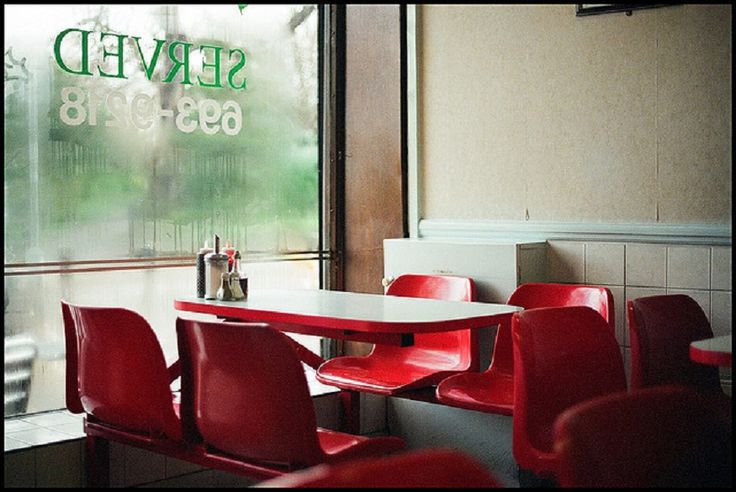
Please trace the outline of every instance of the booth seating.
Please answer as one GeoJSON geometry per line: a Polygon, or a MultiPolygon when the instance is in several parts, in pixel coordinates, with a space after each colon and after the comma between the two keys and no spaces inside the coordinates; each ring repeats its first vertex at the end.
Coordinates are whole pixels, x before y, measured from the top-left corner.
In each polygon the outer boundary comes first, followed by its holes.
{"type": "Polygon", "coordinates": [[[713,332],[705,313],[695,300],[685,294],[671,294],[632,299],[627,304],[627,313],[630,333],[631,353],[631,388],[635,389],[670,384],[679,384],[696,388],[701,391],[722,393],[718,367],[700,364],[692,361],[689,356],[690,342],[713,337],[713,332]]]}
{"type": "Polygon", "coordinates": [[[600,314],[591,308],[582,306],[529,309],[514,314],[512,318],[512,330],[514,361],[514,412],[512,422],[512,453],[520,469],[520,485],[525,486],[528,478],[554,480],[557,467],[557,457],[553,447],[553,423],[560,413],[573,405],[592,398],[627,390],[622,356],[613,331],[600,314]]]}
{"type": "MultiPolygon", "coordinates": [[[[514,406],[513,400],[514,388],[514,368],[510,321],[498,325],[490,366],[486,371],[480,373],[468,372],[450,376],[439,383],[436,389],[437,401],[447,405],[489,413],[512,415],[514,406]]],[[[585,285],[545,283],[529,283],[518,286],[509,298],[507,304],[518,306],[528,309],[544,307],[579,306],[587,306],[596,310],[608,324],[612,332],[615,333],[615,317],[613,296],[610,290],[604,287],[585,285]]]]}
{"type": "MultiPolygon", "coordinates": [[[[191,403],[191,364],[187,366],[187,373],[182,373],[182,404],[169,385],[179,376],[179,362],[167,367],[161,347],[150,325],[137,313],[123,308],[78,306],[61,301],[67,356],[66,379],[66,405],[71,413],[85,413],[84,425],[87,451],[86,463],[88,486],[99,487],[109,486],[109,442],[113,441],[195,463],[205,467],[226,471],[259,480],[274,477],[295,469],[295,465],[248,459],[222,453],[212,453],[206,444],[197,439],[189,439],[194,424],[179,417],[194,414],[183,405],[191,403]]],[[[403,441],[397,438],[379,438],[375,440],[359,436],[344,436],[326,432],[324,447],[336,456],[357,457],[393,451],[402,447],[403,441]]],[[[299,408],[301,413],[313,410],[303,373],[300,387],[293,380],[291,386],[279,387],[280,396],[285,400],[295,393],[308,395],[299,408]]],[[[296,364],[301,370],[301,365],[292,347],[285,342],[290,349],[275,359],[285,366],[296,364]]],[[[241,333],[267,330],[266,325],[255,323],[240,323],[241,333]]],[[[219,411],[233,418],[242,416],[247,409],[220,406],[219,411]]],[[[258,349],[268,354],[269,348],[264,345],[258,349]]],[[[241,384],[246,387],[250,381],[245,377],[241,384]]],[[[279,427],[268,427],[273,435],[279,427]]],[[[249,440],[249,436],[241,435],[240,439],[249,440]]],[[[280,376],[269,381],[280,381],[280,376]]]]}
{"type": "Polygon", "coordinates": [[[448,489],[461,488],[497,488],[502,486],[493,475],[481,464],[473,458],[454,449],[436,448],[425,449],[400,453],[386,457],[356,460],[336,465],[319,465],[303,471],[298,471],[259,483],[254,488],[444,488],[448,489]]]}
{"type": "Polygon", "coordinates": [[[723,419],[720,411],[703,394],[683,386],[667,385],[646,388],[602,396],[574,405],[561,413],[554,425],[554,451],[560,459],[557,480],[561,487],[603,488],[732,488],[732,436],[731,423],[723,419]]]}
{"type": "MultiPolygon", "coordinates": [[[[452,374],[465,371],[475,371],[479,370],[478,335],[476,330],[467,329],[445,332],[415,334],[413,345],[404,347],[376,344],[368,356],[340,356],[327,361],[318,368],[316,376],[320,382],[345,390],[367,392],[384,395],[394,395],[409,390],[433,386],[452,374]]],[[[405,274],[396,278],[387,288],[386,295],[427,298],[455,301],[475,301],[477,297],[475,284],[471,278],[457,276],[437,275],[405,274]]]]}

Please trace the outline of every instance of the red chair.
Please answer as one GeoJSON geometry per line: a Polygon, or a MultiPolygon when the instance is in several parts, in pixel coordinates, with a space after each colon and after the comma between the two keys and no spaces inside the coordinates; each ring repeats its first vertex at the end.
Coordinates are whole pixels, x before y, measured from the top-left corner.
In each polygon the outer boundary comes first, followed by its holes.
{"type": "Polygon", "coordinates": [[[271,476],[322,463],[332,463],[348,459],[381,455],[401,449],[405,442],[397,437],[366,437],[317,428],[314,410],[302,364],[287,337],[263,324],[200,321],[177,319],[177,333],[182,373],[182,419],[187,440],[191,442],[202,441],[209,455],[260,464],[270,470],[280,471],[271,476]]]}
{"type": "Polygon", "coordinates": [[[485,467],[474,459],[456,450],[436,448],[408,452],[386,457],[357,460],[330,466],[320,465],[301,471],[295,472],[257,484],[254,488],[497,488],[502,486],[485,467]]]}
{"type": "Polygon", "coordinates": [[[553,479],[557,466],[553,445],[553,423],[560,413],[574,404],[599,396],[627,390],[622,356],[613,331],[600,315],[590,307],[574,306],[530,309],[514,314],[512,318],[512,330],[514,361],[514,413],[512,423],[512,451],[520,470],[520,479],[529,472],[542,479],[553,479]]]}
{"type": "Polygon", "coordinates": [[[709,321],[701,307],[691,297],[681,294],[644,297],[628,301],[627,306],[631,348],[631,389],[637,389],[659,385],[676,384],[695,387],[703,391],[722,392],[718,368],[693,362],[688,355],[691,341],[714,337],[709,321]]]}
{"type": "Polygon", "coordinates": [[[732,438],[731,424],[722,419],[719,412],[702,394],[685,387],[668,385],[642,389],[602,396],[573,406],[562,412],[555,422],[554,452],[559,456],[558,484],[563,487],[606,488],[692,487],[703,488],[732,486],[732,438]]]}
{"type": "MultiPolygon", "coordinates": [[[[451,376],[440,382],[436,389],[436,396],[439,402],[452,406],[496,414],[512,415],[514,383],[513,354],[510,322],[498,325],[490,367],[485,372],[479,373],[467,372],[451,376]]],[[[571,284],[527,283],[519,286],[509,298],[507,304],[518,306],[528,309],[544,307],[587,306],[596,310],[608,323],[612,331],[615,332],[615,318],[613,297],[609,289],[604,287],[571,284]]]]}
{"type": "MultiPolygon", "coordinates": [[[[415,334],[413,346],[403,347],[376,344],[369,355],[363,357],[349,356],[337,357],[327,361],[318,368],[316,376],[320,382],[346,390],[362,391],[385,395],[391,395],[408,390],[436,385],[439,381],[457,372],[478,370],[479,363],[477,331],[468,329],[447,332],[415,334]]],[[[436,275],[405,274],[396,278],[387,288],[386,295],[429,298],[458,301],[475,301],[476,289],[473,280],[467,277],[436,275]]]]}
{"type": "Polygon", "coordinates": [[[171,381],[177,377],[177,367],[167,368],[161,347],[149,324],[138,314],[127,309],[107,307],[82,307],[61,301],[67,359],[66,374],[66,402],[68,410],[74,413],[85,413],[85,431],[87,435],[89,478],[91,484],[102,484],[107,482],[107,444],[97,439],[114,440],[153,450],[163,447],[178,446],[182,439],[182,426],[178,415],[179,407],[170,388],[171,381]]]}

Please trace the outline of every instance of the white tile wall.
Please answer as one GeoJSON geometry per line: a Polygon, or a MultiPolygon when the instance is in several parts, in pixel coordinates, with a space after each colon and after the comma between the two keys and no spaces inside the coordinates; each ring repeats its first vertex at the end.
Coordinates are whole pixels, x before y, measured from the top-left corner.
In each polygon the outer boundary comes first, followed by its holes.
{"type": "Polygon", "coordinates": [[[548,277],[556,279],[555,282],[580,283],[585,282],[585,244],[571,241],[550,241],[548,245],[547,255],[548,271],[548,277]]]}
{"type": "Polygon", "coordinates": [[[667,288],[694,289],[699,289],[706,290],[710,288],[710,274],[711,270],[710,263],[710,247],[692,246],[670,246],[667,250],[667,288]]]}
{"type": "Polygon", "coordinates": [[[726,335],[732,333],[732,292],[712,291],[710,300],[711,308],[711,324],[715,336],[726,335]]]}
{"type": "Polygon", "coordinates": [[[624,346],[627,345],[628,335],[626,332],[625,290],[623,286],[608,286],[614,298],[614,309],[616,333],[616,338],[620,346],[624,346]]]}
{"type": "Polygon", "coordinates": [[[732,265],[732,248],[728,247],[712,247],[711,272],[711,289],[716,290],[732,290],[732,275],[731,271],[732,265]]]}
{"type": "Polygon", "coordinates": [[[590,284],[611,285],[624,285],[624,276],[625,264],[624,259],[625,245],[622,243],[587,243],[585,246],[585,282],[590,284]]]}
{"type": "MultiPolygon", "coordinates": [[[[616,315],[616,338],[622,350],[628,378],[630,371],[630,341],[626,308],[628,301],[639,297],[669,294],[685,294],[690,296],[702,307],[712,326],[715,336],[732,333],[731,246],[695,246],[639,243],[617,243],[586,241],[549,241],[547,273],[549,282],[598,284],[606,286],[613,292],[616,315]]],[[[730,380],[730,368],[721,371],[722,378],[730,380]]],[[[724,382],[724,388],[730,388],[730,384],[724,382]]]]}
{"type": "Polygon", "coordinates": [[[626,244],[625,249],[626,262],[625,267],[625,285],[630,286],[653,287],[665,287],[666,283],[667,247],[665,246],[653,244],[626,244]]]}
{"type": "Polygon", "coordinates": [[[635,299],[641,297],[645,297],[661,295],[666,295],[666,289],[662,288],[654,288],[632,287],[626,287],[625,291],[626,293],[625,299],[627,305],[629,300],[635,299]]]}

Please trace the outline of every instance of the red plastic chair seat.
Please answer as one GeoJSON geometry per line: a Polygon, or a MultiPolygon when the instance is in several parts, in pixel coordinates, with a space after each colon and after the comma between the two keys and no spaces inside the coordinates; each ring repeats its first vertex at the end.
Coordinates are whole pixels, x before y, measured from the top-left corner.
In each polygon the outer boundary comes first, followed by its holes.
{"type": "Polygon", "coordinates": [[[406,360],[399,347],[382,347],[382,357],[358,357],[346,356],[332,359],[321,366],[316,378],[324,383],[341,388],[387,395],[433,385],[449,375],[457,372],[460,366],[458,358],[452,359],[445,354],[421,349],[412,350],[412,360],[406,360]],[[394,363],[390,365],[385,364],[387,359],[394,359],[394,363]],[[393,352],[395,356],[389,356],[393,352]]]}
{"type": "Polygon", "coordinates": [[[182,419],[188,440],[203,442],[211,454],[223,454],[240,460],[282,464],[290,470],[319,464],[390,453],[404,448],[404,440],[391,436],[368,437],[317,428],[314,408],[303,367],[296,351],[287,336],[261,323],[203,322],[178,318],[177,332],[182,370],[182,419]]]}
{"type": "MultiPolygon", "coordinates": [[[[494,414],[513,415],[513,355],[510,323],[503,323],[498,326],[491,363],[487,370],[481,373],[464,373],[450,376],[439,383],[435,393],[438,401],[447,405],[494,414]]],[[[544,307],[587,306],[596,310],[607,322],[615,333],[615,317],[613,296],[608,288],[596,286],[569,284],[539,283],[529,283],[518,286],[506,303],[528,309],[544,307]]]]}
{"type": "Polygon", "coordinates": [[[461,408],[503,415],[513,415],[513,407],[514,378],[512,373],[488,370],[482,373],[466,373],[452,376],[442,381],[438,386],[436,392],[437,398],[441,403],[461,408]]]}
{"type": "Polygon", "coordinates": [[[501,486],[495,477],[475,459],[455,450],[437,448],[413,451],[380,458],[356,460],[333,466],[320,465],[301,471],[295,472],[257,484],[255,488],[449,488],[496,488],[501,486]]]}
{"type": "Polygon", "coordinates": [[[376,456],[399,450],[403,448],[403,443],[398,438],[372,437],[351,434],[317,427],[317,435],[320,446],[325,455],[324,463],[335,463],[368,456],[376,456]]]}
{"type": "MultiPolygon", "coordinates": [[[[323,363],[317,370],[316,377],[321,383],[352,391],[362,391],[385,395],[392,395],[409,390],[436,385],[450,375],[479,369],[478,336],[474,329],[415,335],[413,346],[403,347],[376,344],[369,355],[363,357],[351,356],[336,357],[323,363]]],[[[474,301],[476,297],[475,283],[470,278],[455,276],[404,274],[395,279],[388,287],[385,295],[392,295],[460,301],[474,301]]]]}

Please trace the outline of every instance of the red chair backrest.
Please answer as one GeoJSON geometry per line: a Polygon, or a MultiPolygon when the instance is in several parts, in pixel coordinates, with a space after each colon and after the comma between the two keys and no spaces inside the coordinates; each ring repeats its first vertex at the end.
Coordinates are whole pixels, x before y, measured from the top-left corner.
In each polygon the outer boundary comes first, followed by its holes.
{"type": "MultiPolygon", "coordinates": [[[[615,317],[613,296],[610,290],[604,287],[587,285],[547,283],[527,283],[518,286],[508,299],[507,304],[518,306],[528,309],[546,307],[587,306],[597,311],[607,322],[615,333],[615,317]]],[[[513,373],[513,354],[510,324],[501,324],[497,331],[493,351],[492,362],[494,370],[509,373],[513,373]]]]}
{"type": "MultiPolygon", "coordinates": [[[[65,328],[69,336],[68,320],[73,322],[77,348],[77,389],[78,401],[85,412],[104,423],[132,431],[142,432],[155,437],[166,436],[177,440],[182,437],[181,427],[173,406],[167,368],[163,352],[153,331],[144,318],[130,310],[114,307],[84,307],[62,303],[62,311],[69,310],[65,316],[65,328]]],[[[71,411],[77,410],[73,388],[67,387],[67,401],[71,411]]],[[[67,335],[67,355],[72,357],[70,367],[74,365],[74,341],[67,335]]],[[[67,372],[67,384],[73,384],[75,379],[73,374],[67,372]]]]}
{"type": "Polygon", "coordinates": [[[718,368],[693,362],[689,356],[689,346],[692,341],[713,337],[713,333],[709,322],[701,307],[689,296],[680,294],[643,297],[629,301],[627,305],[631,348],[631,389],[667,384],[678,384],[697,387],[704,390],[721,390],[718,368]]]}
{"type": "Polygon", "coordinates": [[[385,457],[355,460],[337,465],[319,465],[303,471],[294,472],[259,484],[255,487],[298,488],[496,488],[501,486],[488,470],[474,459],[455,450],[437,448],[413,451],[385,457]]]}
{"type": "MultiPolygon", "coordinates": [[[[469,329],[435,333],[419,334],[414,335],[414,345],[407,347],[396,347],[388,345],[375,345],[371,355],[385,355],[389,357],[398,351],[403,359],[410,357],[409,352],[425,350],[436,350],[446,353],[448,357],[457,359],[459,366],[465,366],[472,370],[476,370],[478,366],[478,331],[469,329]]],[[[388,295],[456,301],[474,301],[478,298],[474,281],[467,277],[443,275],[403,274],[396,278],[388,287],[385,294],[388,295]]]]}
{"type": "Polygon", "coordinates": [[[62,300],[61,303],[62,316],[64,331],[66,358],[66,366],[65,370],[66,376],[65,400],[67,409],[73,413],[84,413],[84,409],[79,397],[78,368],[78,357],[79,351],[78,340],[75,326],[68,303],[62,300]]]}
{"type": "Polygon", "coordinates": [[[323,452],[318,442],[315,412],[303,368],[294,349],[286,336],[261,323],[204,322],[178,318],[176,323],[182,374],[182,391],[181,416],[189,440],[203,439],[206,444],[226,453],[248,460],[258,460],[302,466],[309,466],[323,461],[323,452]]]}
{"type": "Polygon", "coordinates": [[[559,457],[558,484],[563,487],[607,488],[682,487],[732,487],[732,459],[731,424],[720,418],[720,414],[703,395],[681,386],[659,386],[603,396],[575,405],[562,413],[555,423],[555,451],[559,457]]]}
{"type": "Polygon", "coordinates": [[[512,425],[512,447],[514,456],[519,466],[534,471],[539,466],[540,456],[551,453],[553,441],[552,426],[555,419],[562,411],[574,404],[601,395],[626,390],[626,382],[622,356],[613,332],[610,327],[596,311],[588,307],[574,306],[570,307],[540,308],[527,310],[514,314],[512,318],[512,329],[514,360],[514,415],[512,425]]]}

